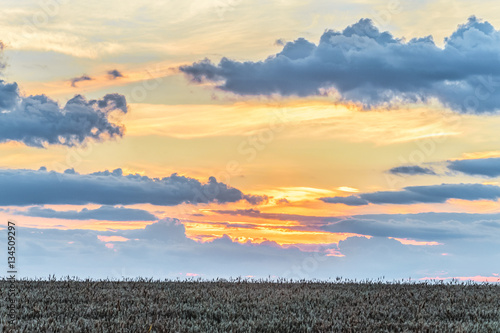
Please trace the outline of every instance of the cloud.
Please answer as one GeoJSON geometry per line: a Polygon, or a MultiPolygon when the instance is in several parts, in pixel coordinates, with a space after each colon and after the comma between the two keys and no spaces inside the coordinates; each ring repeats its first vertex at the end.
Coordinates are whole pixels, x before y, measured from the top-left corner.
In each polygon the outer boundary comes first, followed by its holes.
{"type": "Polygon", "coordinates": [[[352,195],[351,196],[341,197],[327,197],[321,198],[319,199],[327,203],[339,203],[351,206],[358,206],[367,205],[369,202],[365,200],[358,196],[352,195]]]}
{"type": "Polygon", "coordinates": [[[245,195],[239,190],[219,182],[213,177],[209,177],[208,182],[202,183],[196,179],[174,174],[168,177],[160,178],[151,178],[139,175],[123,175],[122,170],[107,171],[90,174],[79,174],[70,169],[62,173],[21,169],[2,169],[0,173],[0,188],[8,189],[8,191],[0,191],[0,206],[18,205],[66,204],[83,205],[91,203],[105,205],[125,205],[145,203],[156,205],[174,206],[184,203],[196,204],[214,202],[221,203],[234,202],[245,199],[245,195]]]}
{"type": "MultiPolygon", "coordinates": [[[[88,100],[80,95],[76,95],[62,107],[54,100],[43,94],[26,96],[22,95],[17,83],[10,83],[0,80],[0,142],[17,141],[33,147],[43,147],[48,144],[57,144],[71,146],[82,143],[89,138],[99,141],[109,138],[120,137],[124,134],[125,126],[111,122],[109,115],[115,111],[127,113],[128,109],[125,97],[119,94],[107,94],[102,99],[94,100],[88,100]]],[[[83,77],[73,79],[73,85],[78,81],[91,79],[83,77]]],[[[5,69],[5,64],[0,62],[0,70],[5,69]]],[[[0,41],[0,53],[3,49],[3,45],[0,41]]]]}
{"type": "Polygon", "coordinates": [[[71,85],[72,87],[76,87],[76,85],[78,82],[85,81],[89,81],[94,79],[90,77],[84,74],[84,75],[70,79],[71,85]]]}
{"type": "Polygon", "coordinates": [[[474,184],[465,184],[447,184],[424,186],[414,186],[406,187],[402,190],[398,191],[382,191],[370,193],[366,193],[344,197],[329,197],[319,198],[323,201],[329,203],[340,203],[352,206],[365,205],[370,203],[375,204],[405,204],[428,203],[443,203],[450,199],[459,199],[472,201],[477,200],[489,200],[496,201],[500,196],[500,187],[492,185],[474,184]]]}
{"type": "Polygon", "coordinates": [[[15,108],[21,99],[19,95],[19,89],[17,83],[7,83],[0,79],[0,110],[9,110],[15,108]]]}
{"type": "MultiPolygon", "coordinates": [[[[339,221],[343,219],[342,217],[314,216],[293,214],[277,213],[268,213],[262,212],[256,209],[238,209],[236,210],[212,210],[212,212],[220,214],[235,216],[244,216],[263,219],[279,220],[284,221],[296,221],[301,222],[302,226],[298,226],[302,230],[310,229],[313,230],[319,230],[314,228],[317,225],[324,225],[328,223],[333,222],[339,221]]],[[[290,225],[286,228],[293,229],[294,227],[290,225]]]]}
{"type": "MultiPolygon", "coordinates": [[[[435,213],[395,214],[367,214],[347,216],[315,216],[274,213],[266,213],[253,209],[241,209],[237,210],[213,210],[214,213],[236,216],[246,216],[266,220],[296,221],[300,223],[290,226],[273,225],[273,227],[297,230],[322,231],[337,233],[351,233],[366,236],[403,238],[424,241],[445,241],[451,239],[475,239],[493,237],[500,227],[500,214],[435,213]]],[[[212,218],[209,222],[196,221],[201,223],[225,225],[229,227],[239,227],[239,223],[232,225],[226,222],[215,222],[212,218]]],[[[252,226],[256,227],[262,222],[254,221],[252,226]]]]}
{"type": "Polygon", "coordinates": [[[205,277],[222,277],[252,275],[266,276],[269,274],[281,274],[288,269],[290,264],[306,256],[297,249],[283,249],[273,242],[266,242],[260,245],[248,243],[244,244],[236,243],[226,236],[208,243],[198,243],[186,237],[184,226],[176,219],[167,218],[140,229],[109,232],[86,230],[66,230],[21,228],[25,237],[19,246],[25,267],[22,274],[26,276],[45,276],[49,274],[120,278],[124,276],[134,276],[179,277],[179,272],[200,272],[205,277]],[[114,245],[108,248],[102,240],[123,239],[129,239],[125,242],[109,242],[114,245]],[[264,257],[266,264],[262,266],[264,257]]]}
{"type": "Polygon", "coordinates": [[[446,39],[443,49],[435,45],[432,36],[407,40],[394,38],[391,33],[379,31],[370,19],[363,19],[341,31],[325,30],[317,45],[303,38],[285,44],[282,51],[256,63],[252,61],[240,62],[223,57],[217,65],[207,59],[179,68],[195,83],[212,82],[220,89],[242,95],[260,95],[305,96],[322,95],[326,89],[335,89],[340,95],[340,100],[360,103],[366,108],[398,103],[428,102],[435,98],[445,106],[460,112],[485,112],[498,110],[500,105],[500,34],[489,22],[483,22],[473,16],[446,39]]]}
{"type": "Polygon", "coordinates": [[[121,207],[106,206],[102,206],[96,209],[90,209],[84,208],[79,211],[74,210],[66,211],[56,211],[51,209],[36,207],[31,207],[26,211],[18,211],[14,213],[18,215],[47,218],[52,218],[72,220],[95,220],[118,221],[154,221],[159,219],[156,216],[144,210],[121,207]]]}
{"type": "MultiPolygon", "coordinates": [[[[387,237],[404,238],[425,241],[430,241],[454,239],[474,237],[485,237],[487,233],[472,232],[464,223],[464,219],[467,220],[467,216],[462,217],[461,214],[437,214],[428,221],[428,216],[433,214],[422,213],[420,214],[408,214],[404,215],[396,214],[360,215],[345,218],[337,222],[333,222],[320,227],[321,230],[331,232],[341,232],[378,237],[387,237]]],[[[500,218],[498,214],[495,218],[500,218]]],[[[474,225],[469,223],[471,227],[474,225]]]]}
{"type": "MultiPolygon", "coordinates": [[[[207,243],[198,243],[186,237],[184,226],[175,218],[166,218],[141,229],[106,231],[41,229],[18,227],[19,233],[24,236],[19,238],[19,255],[23,263],[20,277],[46,277],[50,274],[97,278],[147,277],[166,278],[184,277],[186,272],[199,274],[204,278],[224,278],[251,275],[261,279],[270,276],[293,278],[324,279],[340,276],[348,278],[379,278],[384,276],[388,279],[399,278],[418,278],[437,275],[444,270],[454,276],[492,275],[491,263],[500,260],[498,237],[475,239],[447,238],[443,245],[429,247],[404,245],[397,241],[386,237],[350,237],[338,244],[310,245],[310,252],[305,252],[294,246],[283,248],[272,242],[267,241],[260,244],[235,242],[226,236],[207,243]],[[326,256],[331,251],[341,252],[345,257],[326,256]],[[445,257],[440,254],[444,252],[451,255],[445,257]]],[[[6,240],[0,238],[0,246],[6,245],[6,240]]]]}
{"type": "Polygon", "coordinates": [[[436,175],[436,174],[433,170],[429,168],[425,168],[418,166],[399,166],[391,169],[388,172],[392,174],[396,174],[415,175],[436,175]]]}
{"type": "Polygon", "coordinates": [[[283,50],[275,56],[278,57],[283,56],[291,60],[297,60],[305,58],[315,50],[316,45],[310,42],[303,38],[299,38],[293,42],[289,42],[285,44],[283,50]]]}
{"type": "Polygon", "coordinates": [[[496,177],[500,176],[500,158],[486,158],[484,159],[476,159],[460,160],[450,161],[448,164],[448,168],[452,170],[461,172],[469,175],[476,176],[496,177]]]}
{"type": "Polygon", "coordinates": [[[123,113],[127,112],[127,104],[124,96],[117,94],[109,94],[98,100],[88,100],[81,95],[77,95],[71,99],[62,107],[55,101],[44,95],[40,95],[24,97],[20,95],[19,90],[16,83],[7,84],[0,81],[0,108],[4,112],[0,112],[0,142],[13,141],[19,141],[29,146],[42,147],[47,144],[59,144],[69,146],[82,143],[89,138],[100,140],[110,137],[121,137],[125,131],[123,125],[115,124],[110,121],[109,117],[112,112],[116,110],[123,113]]]}
{"type": "Polygon", "coordinates": [[[134,229],[122,232],[126,237],[135,239],[137,238],[157,240],[162,242],[185,243],[191,244],[195,244],[195,242],[185,236],[185,228],[183,224],[177,219],[173,218],[167,218],[159,221],[155,223],[148,225],[143,229],[134,229]]]}
{"type": "MultiPolygon", "coordinates": [[[[289,229],[300,230],[343,232],[353,233],[370,236],[391,237],[407,238],[425,240],[440,240],[451,238],[483,237],[491,235],[491,230],[481,228],[485,226],[491,228],[500,228],[500,214],[437,213],[393,214],[367,214],[347,216],[318,216],[276,213],[265,213],[255,209],[240,209],[236,210],[212,210],[213,213],[235,216],[246,216],[254,218],[287,221],[298,221],[299,225],[285,226],[289,229]]],[[[199,223],[206,223],[222,224],[226,222],[216,222],[212,221],[199,223]]],[[[259,225],[257,220],[254,225],[259,225]]]]}
{"type": "Polygon", "coordinates": [[[244,199],[253,205],[257,205],[266,204],[269,202],[269,197],[266,195],[244,195],[244,199]]]}
{"type": "Polygon", "coordinates": [[[286,43],[286,41],[282,38],[275,40],[274,45],[279,46],[284,46],[286,43]]]}
{"type": "Polygon", "coordinates": [[[110,70],[107,72],[109,79],[113,80],[119,78],[124,77],[122,73],[115,69],[114,70],[110,70]]]}

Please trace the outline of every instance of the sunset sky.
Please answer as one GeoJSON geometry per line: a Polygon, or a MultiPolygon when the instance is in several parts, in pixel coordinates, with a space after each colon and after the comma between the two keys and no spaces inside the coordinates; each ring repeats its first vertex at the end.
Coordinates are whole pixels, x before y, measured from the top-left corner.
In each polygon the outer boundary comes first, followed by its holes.
{"type": "Polygon", "coordinates": [[[21,276],[137,277],[182,278],[246,277],[327,278],[448,279],[495,281],[500,279],[500,7],[499,1],[293,1],[202,0],[153,2],[48,0],[16,2],[1,0],[0,39],[3,43],[0,89],[0,220],[18,225],[18,269],[21,276]]]}

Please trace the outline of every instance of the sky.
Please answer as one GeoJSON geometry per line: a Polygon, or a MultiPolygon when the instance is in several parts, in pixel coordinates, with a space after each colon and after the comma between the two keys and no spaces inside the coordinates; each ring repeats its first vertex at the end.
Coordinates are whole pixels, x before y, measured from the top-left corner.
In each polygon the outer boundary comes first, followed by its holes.
{"type": "Polygon", "coordinates": [[[500,43],[500,3],[493,1],[313,1],[203,0],[150,2],[49,0],[16,2],[0,0],[1,61],[0,71],[0,218],[4,235],[0,240],[6,246],[8,220],[16,222],[18,273],[22,277],[72,276],[98,278],[148,277],[163,278],[210,278],[224,277],[311,279],[450,279],[496,282],[500,280],[500,43]]]}

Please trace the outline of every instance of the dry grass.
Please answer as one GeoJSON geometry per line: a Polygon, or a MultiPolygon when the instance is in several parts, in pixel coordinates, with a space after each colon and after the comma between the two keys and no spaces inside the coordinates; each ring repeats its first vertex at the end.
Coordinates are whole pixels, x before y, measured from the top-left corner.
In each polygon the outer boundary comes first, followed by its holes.
{"type": "Polygon", "coordinates": [[[1,298],[0,315],[3,332],[278,332],[500,332],[500,285],[489,284],[453,283],[420,284],[371,282],[357,283],[346,281],[333,283],[317,282],[282,282],[233,280],[197,281],[159,281],[143,280],[109,281],[75,280],[69,279],[52,281],[32,280],[16,281],[17,322],[12,326],[7,325],[7,297],[8,281],[0,281],[1,298]]]}

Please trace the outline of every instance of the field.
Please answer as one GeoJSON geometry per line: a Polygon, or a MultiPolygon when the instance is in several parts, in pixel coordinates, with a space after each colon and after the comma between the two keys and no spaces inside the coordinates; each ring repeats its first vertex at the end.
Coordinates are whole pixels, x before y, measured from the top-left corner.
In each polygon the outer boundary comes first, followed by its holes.
{"type": "Polygon", "coordinates": [[[0,313],[2,332],[351,332],[500,332],[500,284],[446,283],[393,283],[371,282],[357,283],[350,281],[334,282],[283,282],[231,280],[199,281],[173,281],[127,280],[123,281],[59,280],[23,280],[15,282],[16,323],[8,325],[8,299],[9,281],[0,280],[1,300],[0,313]]]}

